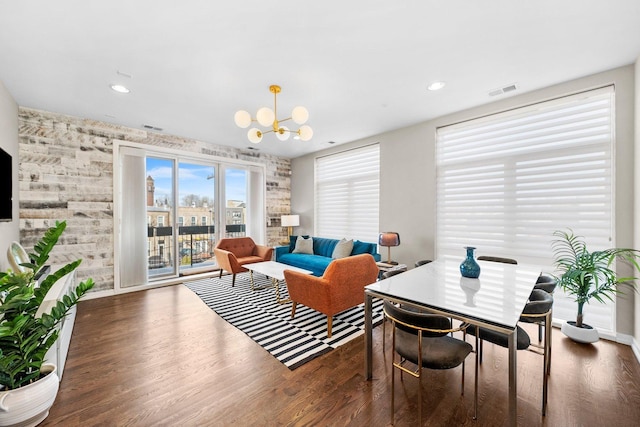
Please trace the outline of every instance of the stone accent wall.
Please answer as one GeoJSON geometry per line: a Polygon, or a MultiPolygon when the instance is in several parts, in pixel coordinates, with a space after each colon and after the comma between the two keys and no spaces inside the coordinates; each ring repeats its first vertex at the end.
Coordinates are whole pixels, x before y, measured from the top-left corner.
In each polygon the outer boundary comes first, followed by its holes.
{"type": "Polygon", "coordinates": [[[50,264],[60,264],[80,258],[84,259],[77,272],[80,281],[91,276],[96,282],[95,290],[114,289],[114,254],[113,141],[120,140],[233,159],[240,159],[266,165],[267,243],[274,246],[286,237],[286,231],[280,225],[280,215],[290,213],[290,160],[266,154],[246,152],[231,147],[219,146],[191,139],[156,133],[85,119],[21,107],[19,111],[19,138],[20,240],[29,252],[47,228],[59,220],[67,220],[67,229],[51,257],[50,264]]]}

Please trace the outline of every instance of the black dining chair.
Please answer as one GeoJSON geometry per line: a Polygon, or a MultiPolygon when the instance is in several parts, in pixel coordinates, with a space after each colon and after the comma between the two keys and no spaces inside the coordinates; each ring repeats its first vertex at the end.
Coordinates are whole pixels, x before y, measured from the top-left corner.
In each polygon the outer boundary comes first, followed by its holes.
{"type": "MultiPolygon", "coordinates": [[[[553,303],[553,297],[548,293],[539,289],[534,289],[532,292],[520,318],[521,322],[533,323],[544,322],[545,330],[543,346],[533,345],[527,332],[517,324],[517,335],[516,346],[517,350],[531,350],[543,356],[543,384],[542,407],[542,415],[546,415],[548,381],[550,358],[551,324],[551,311],[553,303]],[[542,349],[542,353],[534,349],[542,349]]],[[[468,325],[464,330],[465,338],[467,333],[476,336],[476,343],[480,338],[480,347],[476,346],[476,350],[479,354],[479,362],[482,363],[482,342],[487,341],[502,347],[508,348],[508,336],[497,331],[472,325],[468,325]]]]}
{"type": "MultiPolygon", "coordinates": [[[[534,290],[542,290],[552,295],[555,290],[557,283],[556,279],[550,275],[540,274],[534,286],[534,290]]],[[[492,256],[480,256],[476,259],[486,261],[517,265],[518,263],[516,259],[492,256]]],[[[531,321],[530,323],[538,323],[538,341],[539,343],[543,341],[543,333],[545,325],[544,322],[545,322],[544,318],[539,318],[535,321],[531,321]]],[[[547,368],[550,373],[551,359],[551,340],[549,340],[548,349],[549,356],[548,357],[548,364],[547,368]]],[[[480,340],[480,360],[482,360],[482,340],[480,340]]],[[[548,318],[552,319],[552,312],[548,318]]],[[[539,345],[535,346],[539,348],[539,345]]]]}
{"type": "Polygon", "coordinates": [[[483,261],[496,262],[500,263],[517,265],[518,264],[516,260],[515,259],[500,257],[482,255],[484,256],[478,256],[476,260],[483,261]]]}
{"type": "MultiPolygon", "coordinates": [[[[545,274],[541,274],[538,278],[534,287],[534,290],[541,290],[551,295],[553,295],[557,285],[557,280],[553,277],[545,274]]],[[[543,336],[544,326],[545,328],[544,320],[538,319],[538,321],[530,323],[538,323],[538,342],[542,342],[543,336]]],[[[548,344],[548,373],[550,372],[551,364],[552,340],[550,340],[548,344]]],[[[552,310],[549,316],[550,322],[553,318],[552,310]]]]}
{"type": "Polygon", "coordinates": [[[415,266],[416,268],[421,266],[432,262],[432,260],[426,259],[422,260],[419,260],[415,262],[415,266]]]}
{"type": "MultiPolygon", "coordinates": [[[[463,327],[453,328],[450,319],[444,316],[407,310],[385,300],[383,307],[385,314],[391,321],[393,325],[392,342],[393,350],[391,384],[391,423],[394,424],[395,396],[395,369],[400,370],[402,379],[402,373],[406,373],[418,379],[418,414],[420,425],[422,424],[422,368],[435,369],[451,369],[462,365],[462,371],[461,394],[464,395],[464,369],[466,357],[473,351],[473,347],[465,341],[451,337],[449,333],[463,330],[463,327]],[[401,358],[396,362],[396,352],[401,358]]],[[[474,411],[474,420],[477,416],[477,353],[476,356],[474,411]]]]}

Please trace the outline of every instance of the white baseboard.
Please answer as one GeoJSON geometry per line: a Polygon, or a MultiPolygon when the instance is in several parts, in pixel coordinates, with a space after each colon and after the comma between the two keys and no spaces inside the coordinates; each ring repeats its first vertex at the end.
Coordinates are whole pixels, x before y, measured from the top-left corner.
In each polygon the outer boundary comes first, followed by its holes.
{"type": "Polygon", "coordinates": [[[211,271],[170,278],[165,280],[160,280],[149,283],[145,285],[137,286],[129,288],[123,288],[104,290],[92,292],[89,292],[83,296],[83,300],[93,299],[112,296],[120,294],[145,290],[183,283],[183,282],[216,276],[220,275],[219,270],[215,271],[211,271]]]}
{"type": "Polygon", "coordinates": [[[86,300],[99,298],[111,296],[115,295],[115,293],[113,289],[109,289],[111,290],[104,290],[86,293],[82,298],[82,300],[86,300]]]}
{"type": "Polygon", "coordinates": [[[640,363],[640,347],[638,341],[634,338],[632,338],[632,340],[631,347],[638,363],[640,363]]]}
{"type": "Polygon", "coordinates": [[[626,334],[617,334],[616,338],[615,336],[615,341],[622,344],[629,345],[631,346],[634,340],[634,337],[630,335],[626,334]]]}

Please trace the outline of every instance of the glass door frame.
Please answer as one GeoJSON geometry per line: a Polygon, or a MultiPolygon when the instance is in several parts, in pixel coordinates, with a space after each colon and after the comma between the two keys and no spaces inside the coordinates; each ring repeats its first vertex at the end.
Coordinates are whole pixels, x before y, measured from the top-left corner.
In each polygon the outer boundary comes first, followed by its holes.
{"type": "MultiPolygon", "coordinates": [[[[154,157],[173,160],[174,168],[176,172],[180,162],[187,162],[214,167],[215,175],[214,206],[215,237],[216,242],[221,238],[225,237],[225,210],[221,204],[226,198],[225,181],[223,171],[227,168],[237,168],[247,170],[247,202],[248,210],[247,217],[253,218],[252,223],[262,224],[261,227],[251,227],[251,235],[260,244],[266,241],[266,164],[202,154],[195,152],[187,152],[125,141],[115,140],[113,153],[114,159],[114,167],[119,164],[120,153],[121,149],[138,149],[144,152],[145,157],[154,157]],[[260,176],[261,188],[251,188],[255,180],[256,175],[260,176]],[[255,197],[252,193],[260,195],[255,197]]],[[[149,278],[146,284],[127,287],[122,287],[120,281],[121,235],[122,197],[119,190],[114,193],[114,289],[115,293],[129,292],[182,282],[183,280],[178,266],[174,267],[173,273],[153,279],[149,278]]],[[[114,188],[122,189],[122,170],[114,170],[114,188]]],[[[178,220],[177,204],[173,203],[172,216],[176,237],[178,220]]],[[[178,174],[174,173],[173,180],[174,201],[178,199],[178,174]]],[[[172,250],[177,254],[178,244],[178,239],[174,238],[172,250]]],[[[148,272],[148,262],[144,267],[148,272]]],[[[249,233],[249,224],[245,230],[249,233]]]]}

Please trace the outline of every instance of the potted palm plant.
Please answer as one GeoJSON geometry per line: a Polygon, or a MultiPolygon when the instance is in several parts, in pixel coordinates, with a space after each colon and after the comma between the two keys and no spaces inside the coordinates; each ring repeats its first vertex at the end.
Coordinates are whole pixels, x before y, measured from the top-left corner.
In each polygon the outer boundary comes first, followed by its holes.
{"type": "Polygon", "coordinates": [[[45,364],[45,355],[58,338],[59,330],[58,326],[83,295],[93,287],[94,283],[91,278],[83,281],[57,302],[48,313],[44,313],[43,302],[47,293],[56,282],[77,268],[82,260],[76,260],[49,274],[45,274],[38,280],[40,273],[49,269],[45,265],[51,252],[66,227],[66,222],[56,222],[55,227],[50,227],[35,246],[29,262],[19,265],[26,267],[25,272],[14,271],[0,272],[0,425],[38,425],[47,415],[58,391],[58,379],[55,366],[45,364]]]}
{"type": "Polygon", "coordinates": [[[598,331],[583,322],[583,305],[593,299],[602,303],[606,300],[613,301],[613,297],[622,291],[621,286],[626,286],[634,290],[636,277],[619,277],[613,267],[613,262],[619,259],[630,264],[636,270],[640,270],[638,262],[640,255],[640,251],[626,248],[613,248],[597,251],[588,250],[583,236],[575,235],[571,229],[567,231],[556,231],[552,234],[557,238],[551,243],[554,254],[554,263],[557,269],[561,274],[557,279],[560,287],[578,303],[576,322],[568,321],[562,327],[562,332],[575,341],[589,343],[598,341],[598,331]]]}

